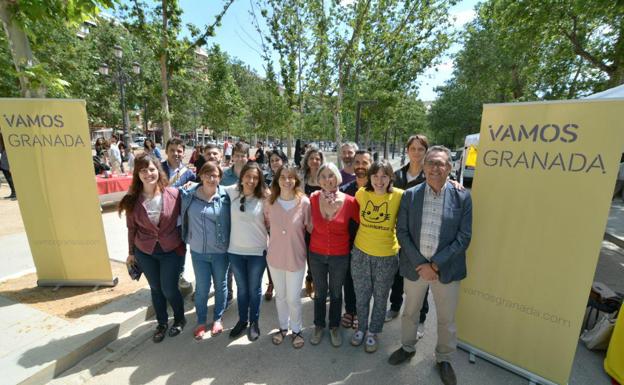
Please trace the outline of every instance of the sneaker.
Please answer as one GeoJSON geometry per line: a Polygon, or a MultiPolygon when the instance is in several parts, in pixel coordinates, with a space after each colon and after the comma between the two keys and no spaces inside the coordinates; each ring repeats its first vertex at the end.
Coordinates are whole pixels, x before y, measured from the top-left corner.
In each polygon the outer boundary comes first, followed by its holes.
{"type": "Polygon", "coordinates": [[[313,345],[318,345],[321,341],[323,336],[324,330],[325,329],[319,326],[315,326],[315,328],[312,336],[310,339],[310,343],[313,345]]]}
{"type": "Polygon", "coordinates": [[[168,333],[169,337],[174,337],[180,334],[184,328],[187,322],[185,318],[182,319],[178,321],[175,321],[171,328],[170,328],[168,333]]]}
{"type": "Polygon", "coordinates": [[[257,321],[255,322],[251,322],[247,334],[249,341],[255,341],[259,338],[260,334],[259,326],[257,321]]]}
{"type": "Polygon", "coordinates": [[[424,323],[419,323],[417,329],[417,339],[420,339],[424,337],[424,323]]]}
{"type": "Polygon", "coordinates": [[[229,333],[230,338],[235,338],[241,335],[243,331],[247,328],[247,324],[248,325],[246,321],[238,321],[234,328],[230,331],[230,335],[229,333]]]}
{"type": "Polygon", "coordinates": [[[167,330],[168,326],[167,324],[158,324],[152,338],[154,343],[159,343],[165,338],[165,334],[167,330]]]}
{"type": "Polygon", "coordinates": [[[409,352],[405,350],[401,347],[391,354],[391,355],[388,360],[389,364],[394,365],[398,365],[402,363],[411,360],[413,356],[414,358],[415,352],[409,352]]]}
{"type": "Polygon", "coordinates": [[[363,343],[364,337],[364,332],[357,330],[353,335],[351,341],[351,345],[354,346],[359,346],[363,343]]]}
{"type": "Polygon", "coordinates": [[[331,328],[330,329],[330,341],[333,347],[340,347],[342,344],[342,337],[340,332],[339,327],[333,327],[331,328]]]}
{"type": "Polygon", "coordinates": [[[377,339],[377,335],[372,333],[368,333],[366,337],[365,350],[368,353],[372,353],[376,352],[378,345],[377,339]]]}
{"type": "Polygon", "coordinates": [[[386,313],[384,321],[387,322],[388,322],[394,319],[399,316],[399,311],[394,311],[396,310],[389,309],[386,313]]]}

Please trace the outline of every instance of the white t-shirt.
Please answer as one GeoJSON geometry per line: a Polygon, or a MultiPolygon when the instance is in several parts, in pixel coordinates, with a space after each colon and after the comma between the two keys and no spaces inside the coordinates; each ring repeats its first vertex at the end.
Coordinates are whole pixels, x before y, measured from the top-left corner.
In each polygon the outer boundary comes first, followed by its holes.
{"type": "Polygon", "coordinates": [[[120,151],[117,144],[115,143],[111,143],[110,146],[108,153],[109,151],[109,157],[111,162],[114,162],[121,163],[121,156],[120,151]]]}
{"type": "Polygon", "coordinates": [[[156,194],[153,198],[144,200],[143,205],[146,210],[149,220],[156,226],[158,226],[162,209],[162,194],[156,194]]]}
{"type": "Polygon", "coordinates": [[[246,197],[244,204],[244,211],[240,211],[242,194],[240,194],[236,185],[224,187],[230,198],[231,204],[231,227],[229,248],[228,253],[244,255],[262,255],[267,248],[268,234],[265,223],[264,212],[264,199],[260,199],[253,197],[246,197]]]}

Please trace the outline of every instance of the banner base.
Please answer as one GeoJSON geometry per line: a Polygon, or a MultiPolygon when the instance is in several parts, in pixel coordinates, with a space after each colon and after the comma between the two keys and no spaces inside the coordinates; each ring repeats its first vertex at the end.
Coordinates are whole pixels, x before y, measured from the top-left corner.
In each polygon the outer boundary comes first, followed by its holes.
{"type": "Polygon", "coordinates": [[[531,385],[535,384],[550,385],[559,385],[540,376],[535,374],[495,356],[476,348],[469,344],[458,340],[457,346],[470,354],[470,363],[476,363],[474,356],[478,356],[490,362],[527,379],[531,385]]]}
{"type": "Polygon", "coordinates": [[[88,286],[101,287],[99,286],[108,287],[115,287],[118,283],[118,279],[119,278],[115,277],[111,280],[93,280],[89,281],[75,280],[37,280],[37,286],[42,287],[53,287],[57,288],[67,286],[67,287],[88,286]]]}

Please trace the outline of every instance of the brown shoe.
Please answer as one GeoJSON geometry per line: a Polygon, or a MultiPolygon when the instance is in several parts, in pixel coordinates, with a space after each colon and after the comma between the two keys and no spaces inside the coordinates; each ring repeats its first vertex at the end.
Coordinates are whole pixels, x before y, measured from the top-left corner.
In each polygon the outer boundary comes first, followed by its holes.
{"type": "Polygon", "coordinates": [[[457,383],[456,376],[452,367],[450,363],[446,361],[443,361],[437,364],[439,372],[440,377],[444,385],[456,385],[457,383]]]}
{"type": "Polygon", "coordinates": [[[270,301],[271,300],[273,296],[273,292],[274,288],[272,283],[269,283],[266,291],[264,295],[266,301],[270,301]]]}
{"type": "Polygon", "coordinates": [[[314,289],[312,280],[306,280],[305,282],[305,286],[306,296],[313,298],[314,293],[314,289]]]}

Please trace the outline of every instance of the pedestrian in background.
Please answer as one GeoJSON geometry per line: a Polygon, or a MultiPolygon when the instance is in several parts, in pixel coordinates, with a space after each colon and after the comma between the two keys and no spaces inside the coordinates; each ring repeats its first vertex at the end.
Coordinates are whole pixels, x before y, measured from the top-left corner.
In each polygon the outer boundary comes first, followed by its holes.
{"type": "Polygon", "coordinates": [[[295,166],[285,165],[277,170],[271,186],[271,194],[265,206],[265,214],[271,233],[267,255],[267,264],[273,278],[276,294],[276,304],[279,322],[279,330],[272,336],[272,342],[277,345],[281,344],[291,328],[292,331],[292,346],[300,349],[304,344],[304,338],[302,334],[302,307],[300,294],[306,266],[306,251],[305,238],[306,230],[311,230],[310,207],[310,202],[300,189],[300,183],[295,166]]]}
{"type": "Polygon", "coordinates": [[[132,183],[127,194],[122,199],[119,205],[119,214],[125,211],[128,234],[129,253],[127,259],[128,264],[136,263],[144,273],[150,286],[152,301],[158,324],[152,338],[154,342],[162,342],[168,329],[167,301],[171,305],[174,315],[174,323],[167,333],[171,338],[180,334],[186,324],[182,296],[178,286],[180,263],[185,254],[185,245],[181,238],[177,223],[180,212],[180,201],[178,189],[168,187],[168,180],[156,158],[148,154],[143,154],[136,158],[132,183]]]}
{"type": "Polygon", "coordinates": [[[159,161],[162,161],[162,156],[160,151],[153,141],[150,139],[146,139],[144,142],[144,151],[149,154],[151,154],[156,157],[159,161]]]}
{"type": "Polygon", "coordinates": [[[213,320],[210,330],[212,336],[219,335],[223,331],[222,318],[226,306],[227,292],[226,282],[228,263],[227,250],[229,245],[230,229],[230,200],[224,188],[219,186],[223,173],[219,165],[213,162],[206,162],[198,172],[202,184],[194,185],[190,190],[179,189],[182,196],[181,212],[182,222],[182,237],[190,247],[195,278],[196,287],[194,300],[197,317],[197,325],[194,331],[194,337],[202,340],[208,328],[207,322],[207,305],[211,283],[214,282],[215,300],[213,320]]]}
{"type": "Polygon", "coordinates": [[[0,133],[0,168],[6,180],[9,185],[10,191],[10,195],[3,199],[7,199],[16,200],[16,193],[13,180],[12,174],[10,170],[10,166],[8,157],[6,152],[5,145],[3,138],[2,133],[0,133]]]}
{"type": "Polygon", "coordinates": [[[358,190],[355,196],[360,208],[359,228],[355,239],[351,262],[351,269],[356,295],[356,303],[359,320],[359,325],[351,340],[352,346],[360,346],[366,338],[365,346],[365,352],[374,353],[378,347],[378,334],[382,333],[389,291],[398,268],[398,257],[399,245],[397,240],[395,228],[400,201],[403,190],[393,188],[394,173],[392,167],[388,161],[374,162],[368,172],[368,181],[366,187],[358,190]],[[373,297],[373,306],[369,322],[370,298],[373,297]]]}

